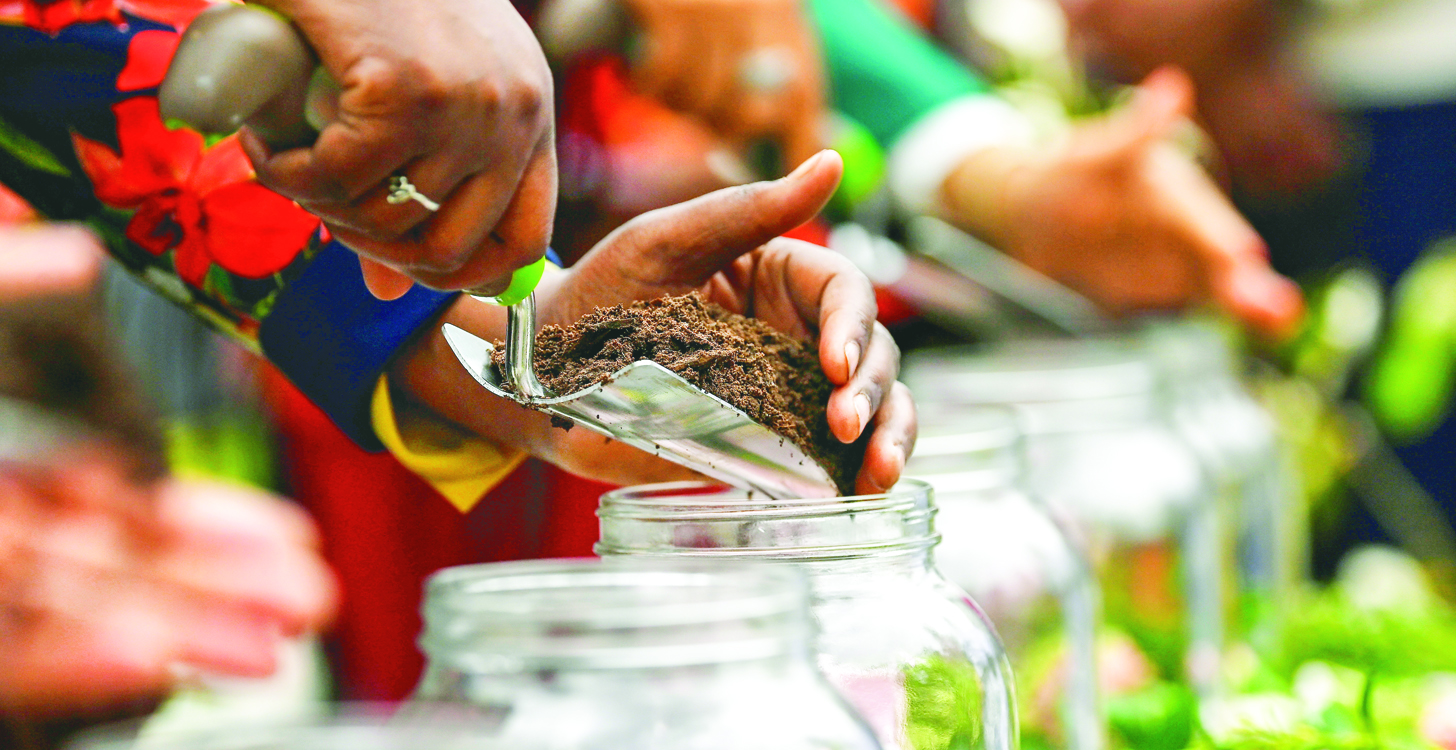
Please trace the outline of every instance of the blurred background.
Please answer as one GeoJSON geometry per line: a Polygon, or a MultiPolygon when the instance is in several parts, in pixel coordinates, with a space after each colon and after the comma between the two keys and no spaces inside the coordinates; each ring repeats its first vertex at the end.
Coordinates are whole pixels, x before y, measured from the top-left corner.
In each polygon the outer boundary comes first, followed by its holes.
{"type": "MultiPolygon", "coordinates": [[[[940,571],[979,600],[1001,636],[1016,675],[1022,744],[1029,747],[1456,747],[1456,428],[1450,408],[1456,377],[1456,1],[1438,0],[521,0],[555,73],[560,199],[553,245],[567,266],[631,217],[726,187],[781,176],[823,147],[840,151],[846,175],[828,209],[793,235],[849,256],[875,283],[881,317],[906,354],[904,374],[922,413],[921,450],[906,474],[928,478],[940,499],[940,571]],[[1077,667],[1090,679],[1079,717],[1077,667]]],[[[387,453],[363,452],[270,365],[147,288],[111,260],[63,292],[103,340],[85,364],[125,379],[100,400],[139,400],[171,476],[220,480],[285,497],[317,526],[316,550],[339,589],[336,614],[299,614],[303,637],[280,639],[270,677],[226,677],[192,669],[95,705],[7,712],[5,743],[36,748],[105,717],[150,714],[157,726],[287,714],[322,700],[402,701],[414,691],[427,661],[417,646],[424,578],[451,565],[594,555],[603,486],[530,458],[464,514],[387,453]]],[[[15,247],[42,216],[14,192],[0,191],[0,241],[15,247]]],[[[30,443],[36,421],[0,417],[0,446],[30,443]]],[[[0,390],[0,401],[65,412],[24,384],[0,390]]],[[[23,330],[33,298],[16,293],[0,329],[23,330]]],[[[915,748],[986,746],[923,740],[915,748]]]]}

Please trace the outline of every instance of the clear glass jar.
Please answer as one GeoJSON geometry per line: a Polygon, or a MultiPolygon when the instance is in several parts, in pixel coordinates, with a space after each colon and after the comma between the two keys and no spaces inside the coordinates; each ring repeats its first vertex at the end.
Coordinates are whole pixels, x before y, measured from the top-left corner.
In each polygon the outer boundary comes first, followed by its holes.
{"type": "Polygon", "coordinates": [[[285,720],[281,719],[233,723],[229,720],[214,726],[157,731],[145,721],[127,722],[85,730],[67,741],[65,750],[546,750],[538,746],[515,743],[507,744],[491,737],[472,722],[431,716],[428,721],[396,716],[386,706],[362,704],[301,706],[299,715],[285,720]]]}
{"type": "Polygon", "coordinates": [[[1189,683],[1205,694],[1217,688],[1231,574],[1225,555],[1225,516],[1196,456],[1169,424],[1156,369],[1143,351],[1086,341],[1048,341],[985,349],[957,349],[921,352],[907,358],[904,379],[916,394],[922,411],[936,413],[970,405],[999,404],[1017,408],[1026,435],[1027,487],[1034,496],[1073,521],[1097,572],[1105,623],[1129,635],[1164,680],[1189,683]]]}
{"type": "Polygon", "coordinates": [[[1063,525],[1022,489],[1022,443],[1015,413],[1008,408],[986,406],[923,414],[915,451],[904,472],[933,486],[939,512],[934,523],[942,538],[936,550],[937,567],[952,582],[966,590],[984,609],[1001,635],[1019,684],[1021,731],[1024,743],[1082,750],[1102,748],[1105,731],[1097,707],[1095,657],[1097,606],[1096,583],[1084,551],[1072,542],[1063,525]]]}
{"type": "Polygon", "coordinates": [[[554,560],[473,565],[442,570],[427,581],[421,647],[427,658],[426,670],[412,700],[411,715],[459,717],[463,711],[504,741],[542,750],[728,750],[873,750],[879,747],[864,722],[845,705],[814,668],[806,583],[798,573],[764,565],[705,566],[688,561],[613,560],[554,560]]]}
{"type": "Polygon", "coordinates": [[[603,495],[599,511],[602,537],[595,550],[604,557],[645,556],[715,560],[753,559],[795,564],[808,572],[812,591],[812,612],[819,629],[819,666],[829,680],[866,718],[886,750],[1010,749],[1017,746],[1016,706],[1010,666],[992,626],[976,604],[935,569],[931,551],[938,539],[931,522],[935,512],[930,485],[909,479],[886,494],[826,499],[772,499],[717,485],[690,482],[630,487],[603,495]]]}
{"type": "Polygon", "coordinates": [[[1294,497],[1273,419],[1241,386],[1235,368],[1236,359],[1228,340],[1208,321],[1176,320],[1150,326],[1136,343],[1145,346],[1163,371],[1169,387],[1172,423],[1202,461],[1215,489],[1234,515],[1230,537],[1239,575],[1239,632],[1267,645],[1277,630],[1277,603],[1295,592],[1307,575],[1307,525],[1294,497]]]}

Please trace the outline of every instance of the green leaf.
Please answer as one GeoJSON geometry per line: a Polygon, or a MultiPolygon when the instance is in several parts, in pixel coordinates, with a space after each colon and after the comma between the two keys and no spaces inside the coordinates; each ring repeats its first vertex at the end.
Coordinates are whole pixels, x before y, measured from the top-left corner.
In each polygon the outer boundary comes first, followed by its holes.
{"type": "Polygon", "coordinates": [[[63,177],[71,177],[71,171],[63,164],[45,147],[33,140],[0,118],[0,147],[17,157],[21,162],[34,169],[63,177]]]}

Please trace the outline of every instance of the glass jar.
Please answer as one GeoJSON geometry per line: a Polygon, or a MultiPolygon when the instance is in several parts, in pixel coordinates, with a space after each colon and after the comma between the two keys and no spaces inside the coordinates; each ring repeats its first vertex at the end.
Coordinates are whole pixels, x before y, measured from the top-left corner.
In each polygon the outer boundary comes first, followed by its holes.
{"type": "Polygon", "coordinates": [[[936,570],[930,549],[939,540],[931,523],[935,512],[930,485],[908,479],[886,494],[822,499],[773,499],[717,485],[688,482],[631,487],[604,494],[598,511],[602,537],[595,550],[606,557],[636,556],[728,560],[754,559],[796,564],[808,572],[812,593],[812,612],[819,629],[819,666],[831,683],[866,718],[885,748],[894,750],[1009,749],[1017,746],[1016,706],[1010,668],[996,633],[977,605],[936,570]]]}
{"type": "Polygon", "coordinates": [[[589,561],[555,560],[473,565],[442,570],[427,581],[421,647],[427,658],[426,670],[412,700],[411,716],[469,715],[503,741],[544,750],[727,750],[872,750],[878,747],[871,733],[815,671],[806,583],[796,572],[763,565],[705,566],[688,561],[589,561]]]}
{"type": "Polygon", "coordinates": [[[985,610],[1002,638],[1019,684],[1021,734],[1028,745],[1090,750],[1104,746],[1104,729],[1097,707],[1095,656],[1097,605],[1096,584],[1084,551],[1072,542],[1062,524],[1022,489],[1021,433],[1012,409],[987,406],[923,414],[915,451],[905,468],[905,474],[930,483],[939,508],[935,524],[942,538],[936,551],[937,567],[951,582],[966,590],[985,610]]]}
{"type": "Polygon", "coordinates": [[[921,352],[907,358],[905,380],[917,395],[922,412],[941,413],[969,405],[1000,404],[1017,408],[1026,435],[1027,487],[1034,496],[1071,520],[1092,560],[1100,586],[1104,622],[1129,636],[1163,681],[1188,683],[1206,694],[1217,686],[1230,574],[1224,557],[1225,517],[1194,454],[1168,423],[1157,371],[1143,351],[1085,341],[1047,341],[984,349],[956,349],[921,352]]]}
{"type": "Polygon", "coordinates": [[[1243,388],[1235,370],[1236,359],[1228,341],[1211,323],[1195,320],[1166,321],[1149,327],[1136,342],[1146,347],[1164,373],[1169,386],[1172,423],[1202,461],[1215,489],[1233,513],[1230,541],[1239,574],[1240,605],[1237,620],[1239,631],[1266,646],[1278,628],[1276,603],[1295,592],[1307,575],[1306,524],[1293,495],[1273,420],[1243,388]]]}
{"type": "Polygon", "coordinates": [[[318,713],[304,712],[290,719],[232,723],[178,730],[156,731],[146,722],[132,722],[89,729],[71,738],[65,746],[66,750],[545,750],[542,746],[502,742],[490,736],[473,723],[432,717],[427,721],[394,716],[382,706],[344,704],[337,706],[307,706],[318,713]]]}

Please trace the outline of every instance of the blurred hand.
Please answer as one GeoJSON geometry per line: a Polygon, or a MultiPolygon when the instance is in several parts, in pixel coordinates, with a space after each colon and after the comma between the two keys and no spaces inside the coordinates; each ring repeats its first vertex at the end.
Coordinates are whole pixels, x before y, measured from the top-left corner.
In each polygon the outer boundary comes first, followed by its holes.
{"type": "Polygon", "coordinates": [[[761,138],[779,144],[787,169],[797,165],[824,147],[822,131],[825,109],[825,91],[817,39],[800,0],[624,0],[642,34],[643,49],[632,74],[640,93],[656,98],[673,108],[699,117],[727,140],[741,146],[761,138]]]}
{"type": "Polygon", "coordinates": [[[440,289],[471,288],[491,292],[503,289],[511,272],[542,257],[549,239],[556,200],[552,83],[549,68],[530,29],[508,0],[260,0],[296,22],[342,90],[313,146],[274,153],[250,132],[242,139],[261,182],[323,218],[334,235],[362,255],[366,279],[377,295],[388,299],[404,293],[412,280],[440,289]],[[441,205],[434,214],[416,201],[388,204],[388,179],[395,174],[405,175],[420,193],[441,205]]]}
{"type": "Polygon", "coordinates": [[[316,550],[317,541],[309,521],[292,506],[264,494],[236,488],[156,479],[164,473],[161,436],[101,336],[93,286],[99,277],[102,251],[95,237],[80,229],[53,225],[0,229],[0,386],[0,411],[23,407],[24,434],[14,434],[15,419],[0,419],[0,476],[0,710],[42,714],[87,710],[165,691],[174,680],[173,666],[186,664],[230,674],[259,675],[272,671],[275,642],[279,635],[321,625],[334,608],[334,584],[316,550]]]}
{"type": "Polygon", "coordinates": [[[1310,90],[1298,68],[1286,59],[1290,9],[1295,5],[1257,0],[1061,0],[1069,21],[1073,47],[1097,70],[1123,81],[1135,81],[1162,66],[1175,65],[1187,71],[1199,90],[1199,119],[1214,140],[1236,186],[1258,197],[1293,196],[1328,179],[1339,165],[1339,130],[1310,90]]]}
{"type": "MultiPolygon", "coordinates": [[[[823,152],[786,178],[718,191],[691,201],[642,215],[612,233],[568,271],[547,278],[538,292],[541,323],[567,325],[592,309],[696,290],[732,311],[758,318],[784,333],[818,340],[822,368],[837,388],[830,397],[828,417],[832,432],[842,441],[851,442],[867,430],[872,433],[856,486],[860,492],[879,492],[895,484],[912,449],[916,431],[914,407],[907,388],[897,382],[900,352],[886,330],[875,321],[876,305],[871,283],[846,259],[828,249],[777,237],[815,216],[836,188],[843,164],[835,152],[823,152]]],[[[435,412],[506,445],[516,445],[580,475],[622,484],[689,478],[688,470],[588,431],[552,429],[547,417],[502,403],[482,409],[479,386],[456,363],[442,337],[434,335],[403,363],[398,379],[435,412]]],[[[481,335],[500,337],[500,310],[467,298],[450,311],[448,321],[481,335]]]]}
{"type": "Polygon", "coordinates": [[[1083,293],[1114,315],[1149,309],[1184,307],[1210,299],[1252,328],[1275,337],[1291,332],[1303,312],[1299,288],[1270,269],[1265,245],[1202,169],[1167,141],[1192,108],[1192,88],[1185,75],[1169,68],[1150,75],[1127,110],[1075,129],[1067,143],[1049,153],[990,154],[973,156],[946,181],[943,198],[954,220],[988,239],[1029,266],[1083,293]],[[987,203],[999,203],[987,221],[987,203]]]}
{"type": "Polygon", "coordinates": [[[334,609],[335,585],[317,551],[317,537],[308,519],[289,504],[261,493],[233,487],[168,480],[151,487],[133,484],[117,456],[102,445],[91,444],[46,467],[10,465],[0,468],[0,707],[45,715],[92,708],[166,691],[175,679],[174,667],[186,665],[232,675],[263,676],[274,670],[276,642],[282,636],[323,625],[334,609]]]}

